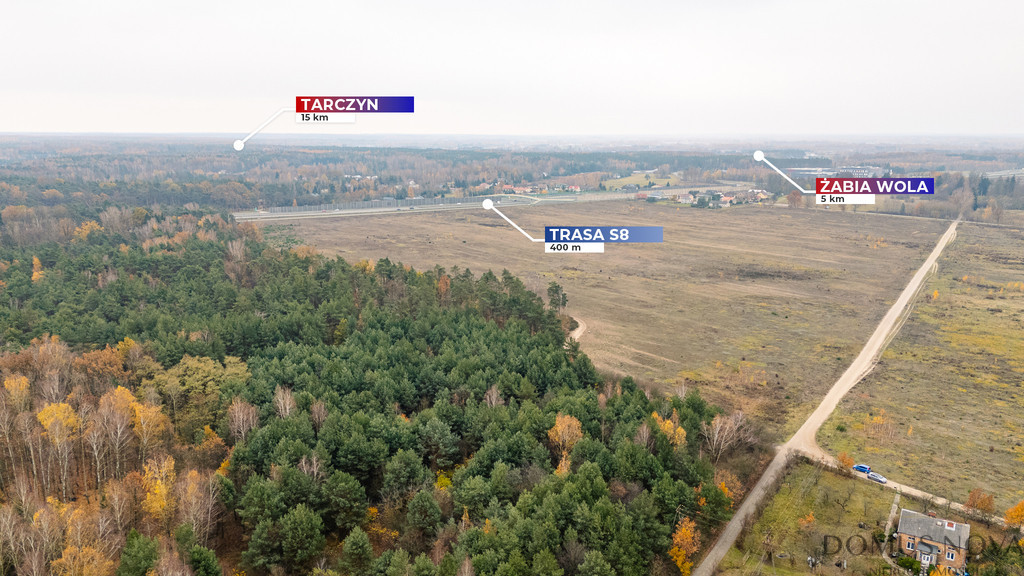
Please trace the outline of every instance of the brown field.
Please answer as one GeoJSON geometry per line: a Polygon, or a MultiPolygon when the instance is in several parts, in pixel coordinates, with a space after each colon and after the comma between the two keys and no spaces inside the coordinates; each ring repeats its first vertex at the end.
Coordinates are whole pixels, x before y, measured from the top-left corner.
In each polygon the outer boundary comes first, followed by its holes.
{"type": "Polygon", "coordinates": [[[267,228],[279,237],[294,236],[326,253],[354,261],[387,257],[419,269],[456,265],[476,272],[509,270],[541,295],[553,279],[562,285],[569,297],[568,312],[588,326],[580,344],[600,369],[632,376],[671,388],[683,383],[700,388],[707,398],[728,408],[741,408],[767,422],[773,440],[794,431],[857,352],[946,226],[947,222],[819,210],[795,210],[753,206],[711,211],[625,201],[504,208],[505,214],[537,238],[545,225],[663,225],[664,244],[606,244],[606,254],[543,254],[543,244],[532,244],[495,214],[482,210],[311,219],[267,228]]]}
{"type": "Polygon", "coordinates": [[[939,273],[928,282],[909,319],[882,358],[882,364],[849,394],[819,433],[819,442],[833,452],[846,451],[897,481],[963,503],[971,489],[978,488],[994,495],[998,514],[1024,497],[1024,301],[1024,234],[1018,229],[962,224],[957,237],[939,260],[939,273]]]}

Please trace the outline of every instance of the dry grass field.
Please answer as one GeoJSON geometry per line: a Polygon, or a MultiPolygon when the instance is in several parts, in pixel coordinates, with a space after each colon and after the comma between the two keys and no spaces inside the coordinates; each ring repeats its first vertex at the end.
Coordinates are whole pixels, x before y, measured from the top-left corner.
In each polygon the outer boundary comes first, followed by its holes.
{"type": "Polygon", "coordinates": [[[606,244],[605,254],[544,254],[542,243],[532,244],[495,214],[484,210],[314,219],[273,224],[273,235],[295,237],[329,255],[339,255],[350,261],[388,257],[419,269],[456,266],[477,272],[509,270],[541,295],[550,281],[561,283],[569,297],[568,312],[588,325],[580,344],[599,368],[673,388],[681,384],[698,387],[707,398],[731,409],[742,409],[766,422],[771,438],[777,440],[794,431],[849,362],[947,226],[947,222],[819,210],[798,210],[751,206],[712,211],[626,201],[505,208],[505,214],[536,237],[542,236],[544,225],[663,225],[663,244],[606,244]]]}
{"type": "Polygon", "coordinates": [[[907,323],[883,356],[881,365],[851,392],[819,433],[819,441],[833,452],[848,451],[857,461],[865,461],[894,480],[964,503],[970,490],[979,488],[995,496],[996,512],[1001,512],[1024,497],[1024,233],[1019,229],[962,224],[957,237],[939,261],[939,273],[929,281],[907,323]]]}

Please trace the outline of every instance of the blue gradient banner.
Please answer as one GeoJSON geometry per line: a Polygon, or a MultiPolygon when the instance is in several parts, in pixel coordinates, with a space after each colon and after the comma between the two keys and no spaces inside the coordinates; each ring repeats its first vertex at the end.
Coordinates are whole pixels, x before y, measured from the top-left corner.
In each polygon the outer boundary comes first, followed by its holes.
{"type": "Polygon", "coordinates": [[[410,113],[414,112],[414,97],[410,96],[395,97],[391,96],[296,96],[296,113],[318,112],[331,113],[410,113]]]}
{"type": "Polygon", "coordinates": [[[545,242],[568,242],[575,243],[584,242],[637,243],[663,243],[663,227],[639,227],[635,226],[627,227],[605,226],[547,226],[545,230],[545,242]]]}

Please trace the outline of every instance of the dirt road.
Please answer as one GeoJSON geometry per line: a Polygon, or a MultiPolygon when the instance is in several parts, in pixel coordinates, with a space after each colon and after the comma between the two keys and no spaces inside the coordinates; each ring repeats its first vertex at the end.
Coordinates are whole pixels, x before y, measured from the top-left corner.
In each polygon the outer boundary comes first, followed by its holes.
{"type": "Polygon", "coordinates": [[[567,337],[579,341],[581,337],[587,329],[587,325],[582,319],[578,318],[574,318],[578,325],[567,337]]]}
{"type": "MultiPolygon", "coordinates": [[[[789,441],[780,448],[760,479],[742,503],[713,546],[693,572],[693,576],[712,576],[721,561],[735,542],[748,518],[752,516],[766,495],[769,487],[777,482],[793,453],[804,453],[814,459],[831,463],[835,460],[820,448],[815,440],[817,431],[833,411],[845,394],[873,368],[877,359],[906,317],[910,304],[923,286],[925,278],[934,270],[938,258],[946,246],[956,235],[958,220],[950,225],[928,257],[912,278],[870,337],[858,356],[832,387],[818,407],[789,441]]],[[[916,491],[910,487],[898,486],[904,493],[913,495],[916,491]]]]}

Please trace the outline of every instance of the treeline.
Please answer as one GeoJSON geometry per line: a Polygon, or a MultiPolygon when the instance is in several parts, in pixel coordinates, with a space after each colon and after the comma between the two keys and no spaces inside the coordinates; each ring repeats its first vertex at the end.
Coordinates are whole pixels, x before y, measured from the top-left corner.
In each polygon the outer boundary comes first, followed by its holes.
{"type": "Polygon", "coordinates": [[[559,318],[513,276],[438,268],[422,273],[385,260],[352,264],[319,256],[311,249],[276,250],[261,242],[258,230],[209,215],[160,216],[128,210],[118,227],[85,220],[56,242],[0,248],[0,328],[6,350],[0,358],[0,495],[0,574],[220,574],[225,568],[268,573],[466,575],[687,573],[701,544],[728,515],[741,488],[732,475],[716,471],[708,459],[736,447],[722,442],[730,423],[693,393],[682,399],[643,391],[631,380],[604,380],[574,344],[567,345],[559,318]]]}
{"type": "Polygon", "coordinates": [[[52,207],[78,205],[99,211],[113,205],[151,206],[155,204],[178,207],[191,203],[220,210],[242,210],[263,206],[311,205],[394,196],[472,195],[479,184],[499,182],[512,185],[535,184],[588,174],[603,174],[605,178],[645,169],[719,171],[753,164],[746,155],[651,151],[603,152],[521,152],[486,150],[461,150],[253,145],[238,153],[227,144],[198,144],[194,142],[85,140],[72,143],[47,139],[0,147],[0,204],[52,207]]]}
{"type": "Polygon", "coordinates": [[[892,213],[941,218],[954,218],[961,216],[967,220],[997,223],[1001,223],[1006,209],[1024,210],[1024,179],[1018,180],[1015,176],[990,179],[980,173],[939,173],[935,175],[935,198],[914,198],[912,203],[898,196],[883,197],[879,206],[880,211],[892,213]]]}

